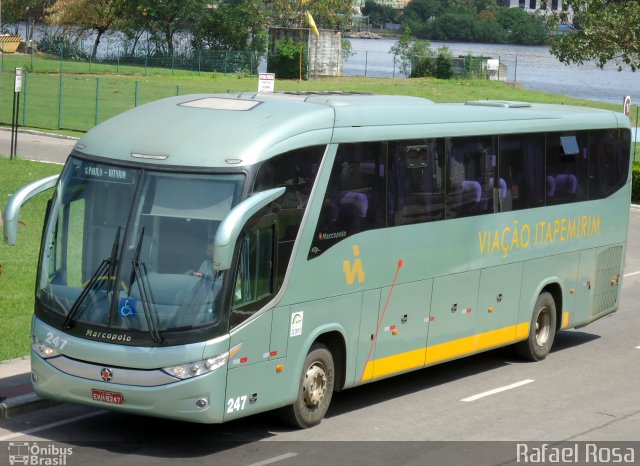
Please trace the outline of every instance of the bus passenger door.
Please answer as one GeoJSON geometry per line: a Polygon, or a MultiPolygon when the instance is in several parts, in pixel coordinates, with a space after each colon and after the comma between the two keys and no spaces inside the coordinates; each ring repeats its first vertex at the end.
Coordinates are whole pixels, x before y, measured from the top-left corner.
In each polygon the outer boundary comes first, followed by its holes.
{"type": "Polygon", "coordinates": [[[478,294],[480,270],[445,276],[434,279],[429,328],[426,355],[426,364],[428,365],[456,358],[471,353],[475,351],[475,341],[478,294]]]}
{"type": "Polygon", "coordinates": [[[485,269],[481,271],[476,332],[476,347],[478,351],[511,343],[515,340],[520,299],[520,295],[523,267],[522,262],[485,269]]]}
{"type": "MultiPolygon", "coordinates": [[[[380,292],[378,311],[378,320],[376,324],[377,335],[370,345],[369,355],[363,373],[362,381],[380,378],[423,367],[425,358],[425,346],[429,323],[429,314],[428,303],[430,302],[433,280],[424,280],[383,288],[380,292]]],[[[367,313],[363,305],[363,316],[367,313]]]]}

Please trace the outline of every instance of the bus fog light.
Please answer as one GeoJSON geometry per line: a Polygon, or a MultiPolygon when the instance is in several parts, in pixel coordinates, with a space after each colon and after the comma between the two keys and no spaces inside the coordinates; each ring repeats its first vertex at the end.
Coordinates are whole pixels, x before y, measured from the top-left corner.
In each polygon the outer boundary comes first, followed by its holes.
{"type": "Polygon", "coordinates": [[[201,409],[204,408],[208,406],[208,399],[206,398],[201,398],[196,401],[196,407],[201,408],[201,409]]]}

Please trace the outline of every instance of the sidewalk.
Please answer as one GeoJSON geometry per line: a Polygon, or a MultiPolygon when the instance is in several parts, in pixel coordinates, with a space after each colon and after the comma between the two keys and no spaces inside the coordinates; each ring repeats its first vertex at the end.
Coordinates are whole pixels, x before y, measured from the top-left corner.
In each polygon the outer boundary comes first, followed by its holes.
{"type": "MultiPolygon", "coordinates": [[[[17,148],[17,156],[22,159],[42,161],[57,163],[64,163],[76,142],[78,138],[20,129],[18,135],[16,144],[17,148]]],[[[0,127],[0,154],[4,156],[8,157],[10,153],[10,149],[11,133],[9,128],[4,127],[0,127]]]]}
{"type": "Polygon", "coordinates": [[[57,403],[39,398],[32,390],[31,378],[30,361],[29,357],[22,358],[5,361],[0,361],[0,420],[15,416],[32,410],[44,408],[55,405],[57,403]]]}

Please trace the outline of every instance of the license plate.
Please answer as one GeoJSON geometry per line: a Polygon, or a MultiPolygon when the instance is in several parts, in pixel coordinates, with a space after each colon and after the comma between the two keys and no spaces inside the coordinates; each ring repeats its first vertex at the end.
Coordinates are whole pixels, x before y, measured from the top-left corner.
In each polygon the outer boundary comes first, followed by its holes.
{"type": "Polygon", "coordinates": [[[121,393],[105,391],[102,390],[92,389],[92,400],[108,403],[122,405],[124,402],[124,398],[121,393]]]}

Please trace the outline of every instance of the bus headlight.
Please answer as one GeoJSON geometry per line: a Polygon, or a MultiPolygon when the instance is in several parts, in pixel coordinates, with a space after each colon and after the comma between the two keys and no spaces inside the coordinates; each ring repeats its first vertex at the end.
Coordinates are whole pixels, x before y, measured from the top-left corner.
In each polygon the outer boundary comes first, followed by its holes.
{"type": "Polygon", "coordinates": [[[214,371],[225,364],[229,358],[229,353],[228,351],[220,355],[214,357],[185,364],[163,368],[162,370],[170,375],[180,379],[186,379],[209,373],[214,371]]]}
{"type": "Polygon", "coordinates": [[[34,335],[32,335],[32,341],[31,348],[36,352],[44,359],[53,358],[51,357],[59,356],[59,354],[54,348],[43,343],[34,335]]]}

